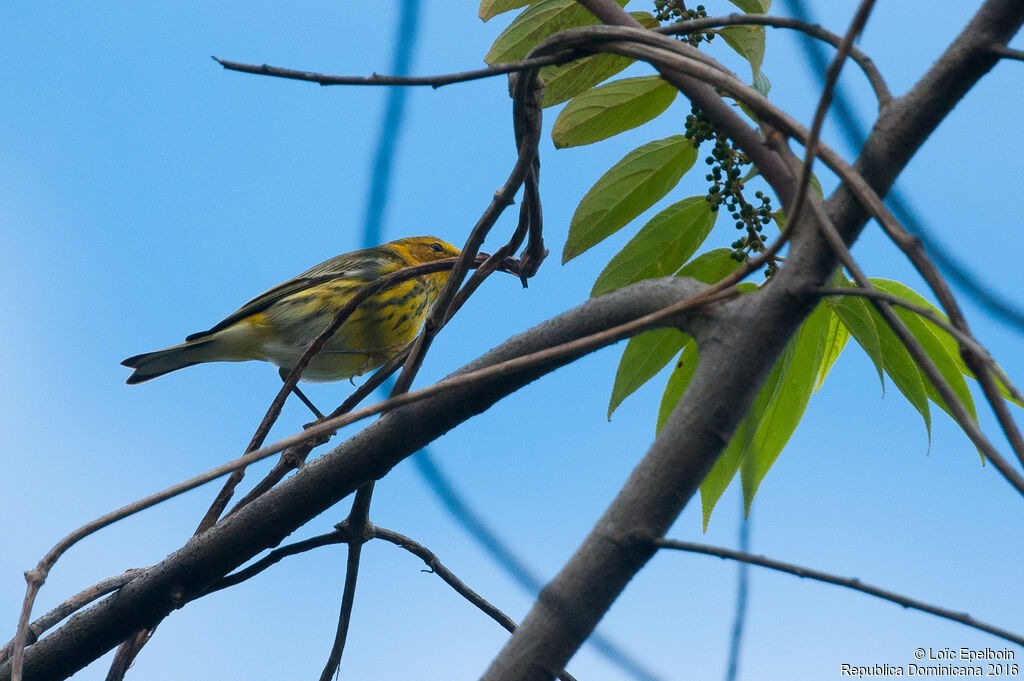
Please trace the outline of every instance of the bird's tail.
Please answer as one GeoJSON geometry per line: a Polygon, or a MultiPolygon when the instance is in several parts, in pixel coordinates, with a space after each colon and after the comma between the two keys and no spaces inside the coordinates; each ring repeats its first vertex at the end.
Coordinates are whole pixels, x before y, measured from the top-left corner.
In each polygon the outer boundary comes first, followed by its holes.
{"type": "Polygon", "coordinates": [[[228,351],[223,340],[213,336],[195,340],[160,350],[130,357],[122,361],[122,365],[136,370],[127,378],[126,384],[137,384],[163,375],[170,372],[200,363],[215,361],[230,361],[244,359],[228,351]]]}

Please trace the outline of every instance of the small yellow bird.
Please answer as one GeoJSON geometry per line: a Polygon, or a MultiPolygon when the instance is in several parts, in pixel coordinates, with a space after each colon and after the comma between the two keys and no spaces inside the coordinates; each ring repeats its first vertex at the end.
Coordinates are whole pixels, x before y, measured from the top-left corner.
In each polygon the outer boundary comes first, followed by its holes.
{"type": "MultiPolygon", "coordinates": [[[[362,286],[384,275],[421,263],[460,256],[460,249],[433,236],[403,238],[380,246],[338,255],[261,294],[209,330],[190,335],[180,345],[127,358],[121,364],[135,370],[125,382],[134,385],[182,368],[205,362],[258,360],[269,361],[285,371],[292,369],[309,344],[326,329],[335,314],[362,286]]],[[[352,313],[303,372],[303,380],[329,381],[355,377],[378,367],[398,353],[416,337],[448,277],[448,270],[412,278],[384,289],[369,297],[352,313]]]]}

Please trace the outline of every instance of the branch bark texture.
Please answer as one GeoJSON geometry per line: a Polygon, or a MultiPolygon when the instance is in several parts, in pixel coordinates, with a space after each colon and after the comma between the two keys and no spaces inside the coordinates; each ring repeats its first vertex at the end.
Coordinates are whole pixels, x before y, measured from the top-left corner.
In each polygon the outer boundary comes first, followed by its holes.
{"type": "MultiPolygon", "coordinates": [[[[488,681],[537,681],[551,679],[564,667],[620,593],[656,550],[654,542],[671,526],[729,440],[782,349],[818,300],[817,293],[838,265],[835,255],[817,231],[803,228],[794,234],[787,263],[764,289],[709,311],[684,313],[670,322],[697,338],[700,361],[689,388],[642,461],[576,553],[541,594],[525,620],[483,677],[488,681]]],[[[575,359],[572,355],[398,408],[180,549],[25,651],[25,676],[34,681],[66,678],[132,634],[203,594],[223,576],[270,547],[368,481],[380,478],[402,459],[525,384],[575,359]]],[[[993,46],[1007,43],[1024,21],[1024,4],[1018,0],[987,0],[951,46],[910,92],[885,104],[855,167],[875,192],[884,196],[906,164],[951,109],[1000,58],[993,46]]],[[[588,302],[512,339],[464,369],[471,370],[540,350],[626,322],[700,292],[704,287],[690,280],[647,280],[588,302]]],[[[797,182],[781,157],[710,86],[690,76],[666,70],[661,75],[693,101],[750,156],[788,208],[797,182]]],[[[826,211],[847,244],[852,243],[864,227],[868,213],[845,183],[826,201],[826,211]]],[[[635,25],[613,0],[579,0],[606,24],[635,25]]],[[[10,679],[10,665],[0,666],[0,681],[10,679]]]]}
{"type": "MultiPolygon", "coordinates": [[[[643,460],[575,554],[543,591],[519,629],[482,677],[486,681],[538,681],[551,679],[566,664],[630,580],[654,553],[652,540],[662,537],[721,453],[779,353],[815,303],[802,292],[825,283],[837,265],[835,256],[818,232],[803,230],[795,234],[787,264],[761,293],[735,300],[698,341],[700,361],[690,386],[643,460]]],[[[1007,42],[1024,21],[1024,4],[1016,0],[988,0],[935,65],[910,92],[885,106],[855,167],[882,197],[915,152],[953,107],[998,60],[990,46],[1007,42]]],[[[866,222],[868,213],[844,184],[827,202],[827,212],[848,244],[854,242],[866,222]]],[[[628,25],[625,13],[611,0],[578,0],[607,24],[628,25]]],[[[767,156],[774,173],[763,173],[787,205],[792,179],[777,185],[774,163],[778,157],[767,156]]],[[[721,125],[717,111],[690,97],[716,124],[721,125]]],[[[687,82],[662,75],[690,96],[687,82]]],[[[760,162],[739,139],[735,140],[764,172],[760,162]]]]}
{"type": "MultiPolygon", "coordinates": [[[[189,542],[160,563],[146,569],[116,593],[79,614],[25,651],[25,678],[37,681],[64,679],[119,644],[126,637],[161,620],[172,611],[205,594],[214,583],[267,548],[277,546],[284,538],[368,481],[381,478],[397,463],[460,423],[486,410],[495,402],[541,376],[577,358],[567,357],[400,407],[323,456],[306,465],[292,477],[189,542]]],[[[644,281],[582,305],[513,338],[459,371],[475,370],[588,335],[634,319],[700,293],[707,286],[688,279],[670,278],[644,281]]],[[[690,311],[667,322],[695,335],[715,317],[713,312],[690,311]]],[[[0,681],[11,679],[10,662],[0,666],[0,681]]]]}

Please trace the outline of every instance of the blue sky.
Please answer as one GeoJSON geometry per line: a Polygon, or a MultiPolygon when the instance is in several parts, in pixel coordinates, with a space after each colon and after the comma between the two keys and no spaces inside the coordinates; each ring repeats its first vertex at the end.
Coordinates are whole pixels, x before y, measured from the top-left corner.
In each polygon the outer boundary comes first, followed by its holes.
{"type": "MultiPolygon", "coordinates": [[[[172,344],[211,325],[263,290],[326,258],[360,247],[367,186],[385,93],[382,89],[328,88],[225,72],[209,56],[335,73],[388,72],[397,3],[378,3],[372,13],[345,3],[11,4],[0,9],[0,233],[6,254],[0,273],[7,317],[0,331],[0,369],[7,383],[0,415],[5,473],[0,503],[7,539],[0,555],[0,632],[12,636],[24,588],[21,574],[65,533],[96,516],[239,455],[279,385],[276,371],[262,363],[205,365],[129,388],[121,358],[172,344]]],[[[1019,600],[1022,501],[937,408],[930,447],[921,420],[891,385],[884,397],[865,354],[851,344],[758,493],[751,516],[753,551],[835,572],[957,609],[1018,632],[1024,629],[1019,600]]],[[[609,423],[604,417],[620,349],[611,347],[529,386],[435,443],[434,456],[479,510],[540,574],[549,579],[571,554],[652,440],[662,377],[626,401],[609,423]]],[[[333,639],[344,561],[343,548],[329,548],[288,560],[246,584],[192,604],[166,620],[128,678],[316,678],[333,639]]],[[[1013,297],[1024,287],[1017,249],[1021,105],[1020,64],[1001,63],[952,113],[908,167],[899,184],[943,243],[982,279],[1013,297]]],[[[844,590],[754,569],[740,678],[839,678],[839,664],[909,664],[915,647],[1004,647],[1002,640],[844,590]]],[[[506,83],[495,80],[411,91],[383,229],[387,238],[426,233],[461,242],[515,161],[506,83]]],[[[557,260],[575,204],[607,166],[644,141],[677,133],[689,107],[681,100],[641,131],[591,147],[556,152],[547,138],[542,145],[542,193],[551,258],[525,291],[510,277],[494,277],[437,340],[417,384],[441,377],[515,333],[584,300],[598,271],[632,234],[628,229],[563,267],[557,260]]],[[[399,549],[369,545],[342,674],[352,678],[455,679],[479,676],[507,636],[399,549]]],[[[724,671],[737,567],[712,558],[665,553],[638,576],[602,623],[602,631],[664,678],[719,678],[724,671]]],[[[212,484],[125,521],[75,546],[56,566],[36,605],[37,614],[101,578],[160,560],[188,537],[217,489],[212,484]]],[[[373,521],[422,541],[474,588],[519,620],[532,602],[453,521],[406,461],[376,487],[373,521]]],[[[945,0],[938,3],[880,3],[861,42],[899,95],[940,55],[972,9],[945,0]]],[[[424,74],[474,69],[508,18],[481,24],[472,6],[425,1],[413,71],[424,74]]],[[[808,122],[819,95],[792,35],[770,31],[765,66],[775,101],[808,122]]],[[[741,501],[731,489],[702,536],[698,503],[686,508],[671,535],[735,546],[741,501]]],[[[1024,376],[1021,334],[967,303],[972,327],[1019,384],[1024,376]]],[[[873,225],[853,250],[868,273],[922,286],[873,225]]],[[[585,647],[569,666],[581,679],[618,681],[629,677],[585,647]]],[[[812,4],[822,24],[842,33],[853,7],[820,1],[812,4]]],[[[866,117],[873,111],[864,79],[849,66],[842,79],[866,117]]],[[[270,439],[291,434],[309,419],[300,405],[289,404],[270,439]]],[[[343,503],[295,534],[293,539],[327,532],[348,510],[343,503]]],[[[310,386],[314,401],[333,407],[352,389],[343,383],[310,386]]],[[[687,178],[668,202],[703,191],[697,177],[687,178]]],[[[734,238],[729,226],[714,231],[707,245],[724,246],[734,238]]],[[[102,679],[108,658],[79,673],[80,679],[102,679]]],[[[718,46],[714,53],[743,75],[745,66],[718,46]]],[[[830,122],[825,139],[851,157],[830,122]]],[[[515,226],[511,212],[496,228],[502,236],[515,226]]],[[[708,3],[710,13],[729,13],[732,5],[708,3]]]]}

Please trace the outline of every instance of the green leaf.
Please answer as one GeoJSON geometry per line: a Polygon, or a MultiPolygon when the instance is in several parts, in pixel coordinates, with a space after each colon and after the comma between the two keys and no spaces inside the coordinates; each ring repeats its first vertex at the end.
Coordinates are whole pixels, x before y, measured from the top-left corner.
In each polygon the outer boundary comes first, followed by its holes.
{"type": "MultiPolygon", "coordinates": [[[[929,309],[941,319],[948,321],[947,317],[936,307],[915,291],[899,282],[883,279],[870,279],[876,286],[919,306],[929,309]]],[[[968,368],[960,355],[958,342],[944,330],[934,325],[929,326],[956,362],[961,373],[975,380],[974,375],[968,368]]],[[[1020,407],[1024,408],[1024,404],[1014,399],[1004,384],[996,377],[997,387],[1004,398],[1020,407]]]]}
{"type": "Polygon", "coordinates": [[[921,415],[925,423],[929,441],[931,436],[931,420],[928,402],[928,389],[925,384],[925,380],[918,367],[906,349],[874,308],[870,305],[865,303],[877,332],[880,343],[883,365],[886,372],[904,395],[921,415]]]}
{"type": "Polygon", "coordinates": [[[684,345],[674,368],[669,378],[660,403],[656,428],[656,432],[660,431],[677,404],[682,397],[694,374],[698,361],[698,351],[696,343],[692,337],[684,335],[684,345]]]}
{"type": "Polygon", "coordinates": [[[885,385],[884,376],[884,364],[881,343],[869,310],[869,304],[862,299],[851,297],[838,297],[829,300],[827,304],[831,306],[837,316],[875,365],[884,392],[885,385]]]}
{"type": "Polygon", "coordinates": [[[704,196],[694,196],[670,205],[648,221],[620,252],[614,256],[598,277],[591,292],[591,296],[598,296],[640,280],[673,274],[689,259],[705,239],[713,227],[717,214],[712,211],[704,196]]]}
{"type": "Polygon", "coordinates": [[[634,60],[630,58],[611,54],[600,54],[587,57],[559,66],[549,66],[541,69],[539,75],[545,85],[545,90],[541,101],[542,107],[547,108],[571,99],[589,90],[594,86],[627,68],[634,60]]]}
{"type": "Polygon", "coordinates": [[[481,0],[479,7],[478,14],[479,18],[485,22],[498,15],[530,4],[531,0],[481,0]]]}
{"type": "Polygon", "coordinates": [[[704,253],[693,259],[677,272],[676,276],[690,277],[707,284],[713,284],[720,281],[740,267],[741,263],[731,257],[732,249],[718,248],[704,253]]]}
{"type": "Polygon", "coordinates": [[[796,336],[791,339],[777,365],[780,369],[778,382],[770,395],[761,390],[751,414],[759,414],[752,441],[741,459],[741,476],[747,513],[761,483],[795,430],[808,404],[825,350],[830,312],[826,305],[819,305],[801,326],[796,336]]]}
{"type": "Polygon", "coordinates": [[[812,172],[809,178],[809,182],[810,188],[819,199],[824,198],[823,190],[820,181],[816,175],[812,172]]]}
{"type": "Polygon", "coordinates": [[[632,337],[627,344],[619,363],[607,414],[609,420],[615,410],[623,400],[652,378],[673,359],[676,354],[687,342],[687,336],[676,328],[657,328],[632,337]]]}
{"type": "Polygon", "coordinates": [[[759,70],[756,75],[753,82],[753,87],[763,96],[767,96],[772,86],[770,81],[763,71],[759,70]]]}
{"type": "MultiPolygon", "coordinates": [[[[538,74],[546,86],[542,99],[542,106],[546,108],[566,101],[586,92],[596,85],[627,68],[635,59],[611,54],[597,54],[562,65],[543,67],[538,74]]],[[[658,27],[658,22],[650,14],[642,12],[632,12],[631,15],[647,28],[658,27]]]]}
{"type": "Polygon", "coordinates": [[[815,393],[821,388],[828,374],[844,348],[850,336],[850,332],[841,321],[836,313],[830,309],[826,339],[825,350],[814,389],[815,393]]]}
{"type": "Polygon", "coordinates": [[[646,144],[632,151],[605,173],[584,196],[573,215],[569,229],[569,234],[562,256],[563,263],[575,257],[620,229],[667,194],[696,161],[696,150],[690,141],[680,134],[646,144]]]}
{"type": "Polygon", "coordinates": [[[703,520],[705,532],[714,508],[738,471],[742,471],[742,480],[747,511],[760,483],[790,438],[805,410],[824,355],[831,312],[823,303],[811,314],[788,344],[776,362],[753,404],[709,474],[700,486],[703,520]]]}
{"type": "MultiPolygon", "coordinates": [[[[970,414],[973,420],[977,421],[977,415],[973,399],[962,374],[967,367],[958,362],[959,354],[955,342],[950,346],[940,338],[940,334],[950,341],[954,341],[949,335],[914,312],[897,306],[893,306],[894,311],[900,318],[950,386],[956,397],[964,406],[970,414]]],[[[881,290],[896,295],[909,301],[908,293],[914,293],[909,288],[898,282],[884,279],[870,279],[871,283],[881,290]]],[[[925,386],[930,399],[952,416],[952,412],[929,379],[925,378],[925,386]]]]}
{"type": "Polygon", "coordinates": [[[763,26],[729,26],[717,30],[724,40],[741,56],[748,61],[751,67],[752,79],[756,83],[763,61],[765,46],[765,30],[763,26]]]}
{"type": "MultiPolygon", "coordinates": [[[[569,28],[597,23],[597,18],[573,0],[541,0],[520,13],[498,37],[484,59],[486,63],[491,64],[520,60],[536,45],[545,38],[555,33],[569,28]]],[[[627,0],[616,0],[620,5],[624,5],[627,0]]]]}
{"type": "Polygon", "coordinates": [[[771,5],[771,0],[729,0],[735,5],[747,13],[767,13],[767,12],[771,5]]]}
{"type": "Polygon", "coordinates": [[[701,503],[703,532],[707,531],[710,518],[715,507],[735,476],[740,467],[742,456],[752,440],[752,420],[745,418],[740,424],[733,436],[699,487],[701,503]]]}
{"type": "Polygon", "coordinates": [[[678,90],[656,75],[622,79],[588,91],[575,98],[559,113],[552,130],[552,138],[556,147],[561,148],[583,145],[599,141],[646,123],[665,111],[678,94],[678,90]]]}

